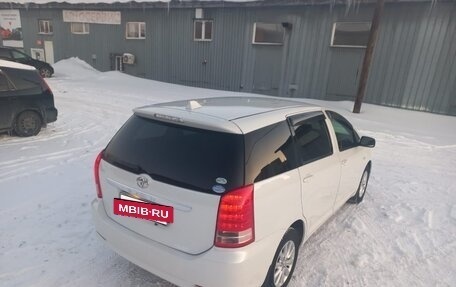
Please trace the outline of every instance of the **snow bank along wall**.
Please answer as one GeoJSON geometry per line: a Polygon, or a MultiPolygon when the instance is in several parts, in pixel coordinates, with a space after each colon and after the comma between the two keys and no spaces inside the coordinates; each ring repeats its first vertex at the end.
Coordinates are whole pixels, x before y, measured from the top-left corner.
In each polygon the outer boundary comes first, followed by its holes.
{"type": "MultiPolygon", "coordinates": [[[[307,0],[246,3],[222,2],[203,2],[84,4],[52,3],[40,5],[0,3],[0,9],[20,10],[24,48],[27,53],[52,61],[77,56],[103,72],[117,69],[136,76],[186,85],[236,91],[254,92],[271,95],[312,98],[330,100],[354,100],[364,51],[365,31],[363,27],[369,26],[373,11],[373,4],[352,5],[314,4],[307,0]],[[124,52],[133,55],[132,64],[123,63],[124,52]],[[207,34],[202,37],[203,25],[207,34]],[[53,30],[49,34],[49,24],[53,30]]],[[[456,115],[456,2],[452,1],[387,1],[381,23],[379,38],[370,73],[365,101],[370,103],[456,115]]],[[[317,3],[332,1],[311,1],[317,3]]]]}

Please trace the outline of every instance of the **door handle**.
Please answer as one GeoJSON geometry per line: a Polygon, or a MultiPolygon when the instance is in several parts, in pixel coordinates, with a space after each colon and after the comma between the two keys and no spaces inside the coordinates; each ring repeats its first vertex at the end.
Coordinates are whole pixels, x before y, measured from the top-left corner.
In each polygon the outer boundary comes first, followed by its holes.
{"type": "Polygon", "coordinates": [[[343,159],[341,162],[341,163],[344,167],[346,165],[348,160],[347,159],[343,159]]]}
{"type": "Polygon", "coordinates": [[[303,182],[305,183],[309,182],[309,180],[314,176],[312,174],[308,174],[304,177],[303,178],[303,182]]]}

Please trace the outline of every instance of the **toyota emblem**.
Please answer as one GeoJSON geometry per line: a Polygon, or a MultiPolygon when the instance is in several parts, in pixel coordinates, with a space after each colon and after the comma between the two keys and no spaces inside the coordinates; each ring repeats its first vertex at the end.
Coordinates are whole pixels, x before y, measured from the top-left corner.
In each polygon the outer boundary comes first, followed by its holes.
{"type": "Polygon", "coordinates": [[[138,186],[141,188],[147,188],[149,184],[148,180],[147,178],[143,176],[139,176],[136,181],[138,186]]]}

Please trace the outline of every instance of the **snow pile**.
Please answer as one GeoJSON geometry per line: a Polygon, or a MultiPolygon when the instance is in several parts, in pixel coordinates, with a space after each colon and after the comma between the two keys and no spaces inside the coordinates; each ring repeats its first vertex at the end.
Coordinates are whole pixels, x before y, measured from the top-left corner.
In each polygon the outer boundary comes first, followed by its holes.
{"type": "Polygon", "coordinates": [[[113,71],[101,73],[85,62],[77,58],[71,58],[60,61],[54,65],[56,72],[56,78],[65,79],[71,79],[74,84],[78,83],[77,86],[84,86],[93,93],[95,91],[100,95],[106,94],[106,87],[109,87],[108,95],[112,94],[116,101],[126,101],[125,105],[132,109],[138,106],[138,104],[143,105],[155,103],[161,101],[169,101],[183,99],[187,98],[189,90],[197,97],[207,97],[226,96],[228,92],[200,88],[196,88],[150,80],[146,80],[142,78],[131,76],[117,71],[113,71]]]}
{"type": "MultiPolygon", "coordinates": [[[[172,286],[162,280],[121,258],[99,241],[92,222],[89,203],[96,195],[93,180],[93,161],[96,155],[131,114],[131,108],[157,102],[211,96],[239,95],[239,93],[193,88],[136,78],[117,72],[99,73],[77,59],[73,58],[55,64],[56,76],[47,81],[55,94],[55,100],[59,113],[58,121],[51,124],[34,138],[18,138],[0,134],[0,264],[0,281],[2,286],[172,286]]],[[[374,151],[372,175],[364,202],[360,206],[346,205],[302,247],[291,286],[454,286],[456,265],[456,118],[364,104],[363,113],[356,115],[350,113],[352,102],[307,101],[326,106],[348,117],[361,133],[375,137],[378,143],[374,151]]]]}
{"type": "Polygon", "coordinates": [[[55,70],[55,77],[64,77],[69,76],[73,78],[90,78],[95,76],[100,73],[100,72],[84,61],[76,57],[72,57],[62,61],[60,61],[53,65],[53,67],[55,70]]]}

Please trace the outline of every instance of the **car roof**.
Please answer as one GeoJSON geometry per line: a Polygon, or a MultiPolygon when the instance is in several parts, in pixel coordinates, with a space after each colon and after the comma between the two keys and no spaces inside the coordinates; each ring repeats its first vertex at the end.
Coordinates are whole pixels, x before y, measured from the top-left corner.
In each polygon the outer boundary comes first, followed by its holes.
{"type": "Polygon", "coordinates": [[[195,127],[212,130],[235,133],[247,133],[262,127],[285,120],[287,115],[303,112],[317,111],[322,109],[320,107],[300,101],[275,97],[259,96],[234,96],[232,97],[220,97],[204,98],[169,102],[156,104],[138,108],[134,110],[135,114],[145,117],[195,127]]]}
{"type": "Polygon", "coordinates": [[[27,70],[35,70],[35,67],[19,63],[11,61],[3,60],[0,59],[0,70],[3,68],[9,68],[27,70]]]}

